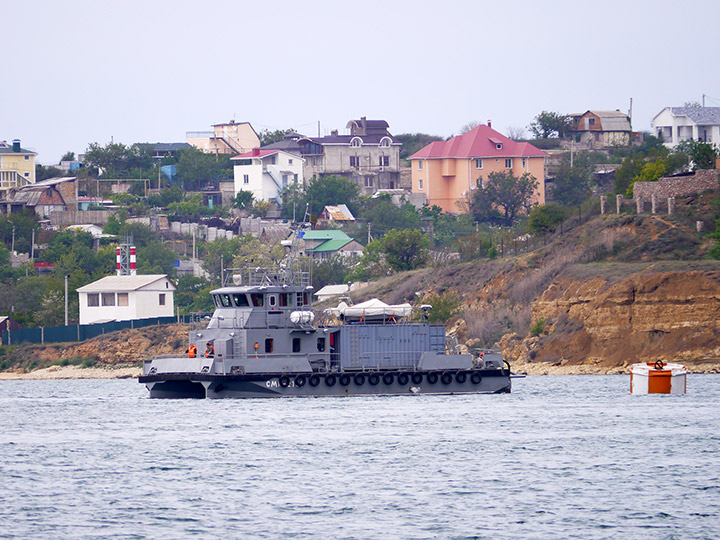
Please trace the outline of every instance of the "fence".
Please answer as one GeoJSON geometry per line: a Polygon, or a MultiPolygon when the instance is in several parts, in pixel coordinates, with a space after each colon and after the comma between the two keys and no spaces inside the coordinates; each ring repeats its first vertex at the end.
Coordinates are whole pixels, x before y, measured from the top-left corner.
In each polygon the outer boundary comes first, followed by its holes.
{"type": "Polygon", "coordinates": [[[125,329],[139,328],[154,325],[172,324],[177,322],[186,323],[190,322],[190,316],[182,316],[178,317],[164,317],[126,321],[118,321],[85,325],[77,325],[20,329],[2,331],[2,345],[13,345],[24,342],[35,343],[42,343],[73,342],[87,340],[102,334],[125,329]]]}

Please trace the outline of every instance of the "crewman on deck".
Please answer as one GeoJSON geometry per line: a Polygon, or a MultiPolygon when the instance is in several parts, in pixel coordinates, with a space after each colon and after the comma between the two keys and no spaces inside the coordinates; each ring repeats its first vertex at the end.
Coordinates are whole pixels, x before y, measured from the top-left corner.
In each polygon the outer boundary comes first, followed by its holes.
{"type": "Polygon", "coordinates": [[[212,343],[213,342],[208,342],[207,345],[205,353],[205,357],[210,358],[210,357],[214,357],[215,351],[214,347],[212,343]]]}
{"type": "Polygon", "coordinates": [[[195,358],[197,355],[197,348],[194,344],[190,344],[189,348],[186,350],[186,354],[187,352],[189,358],[195,358]]]}

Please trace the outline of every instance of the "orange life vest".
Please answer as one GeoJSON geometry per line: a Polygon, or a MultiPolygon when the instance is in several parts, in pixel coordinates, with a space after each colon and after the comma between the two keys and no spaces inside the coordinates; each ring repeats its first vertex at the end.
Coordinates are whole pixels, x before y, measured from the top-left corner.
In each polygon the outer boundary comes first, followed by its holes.
{"type": "Polygon", "coordinates": [[[196,357],[197,353],[197,349],[195,345],[193,344],[191,344],[188,350],[188,357],[192,358],[196,357]]]}

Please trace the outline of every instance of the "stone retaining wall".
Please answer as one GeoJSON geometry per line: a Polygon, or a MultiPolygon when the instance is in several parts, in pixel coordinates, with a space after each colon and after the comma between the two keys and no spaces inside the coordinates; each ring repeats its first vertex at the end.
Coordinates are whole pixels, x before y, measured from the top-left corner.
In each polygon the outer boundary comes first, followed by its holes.
{"type": "Polygon", "coordinates": [[[694,175],[679,177],[664,177],[655,182],[635,182],[633,190],[635,200],[643,203],[651,201],[653,195],[659,200],[665,200],[671,197],[677,197],[719,188],[718,170],[713,169],[696,171],[694,175]]]}

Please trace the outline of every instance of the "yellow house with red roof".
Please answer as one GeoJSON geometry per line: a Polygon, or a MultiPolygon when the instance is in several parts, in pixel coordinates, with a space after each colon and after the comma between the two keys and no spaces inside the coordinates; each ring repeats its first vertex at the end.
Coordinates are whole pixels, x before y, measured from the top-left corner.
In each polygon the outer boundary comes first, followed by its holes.
{"type": "Polygon", "coordinates": [[[533,198],[534,202],[541,205],[545,204],[544,173],[544,160],[547,154],[529,143],[522,143],[514,141],[494,130],[488,125],[480,125],[466,133],[448,140],[433,142],[410,156],[412,176],[412,192],[424,194],[429,205],[438,205],[445,212],[463,213],[467,211],[463,203],[468,200],[468,196],[478,183],[487,181],[490,173],[510,171],[518,178],[527,172],[537,179],[538,185],[533,198]]]}

